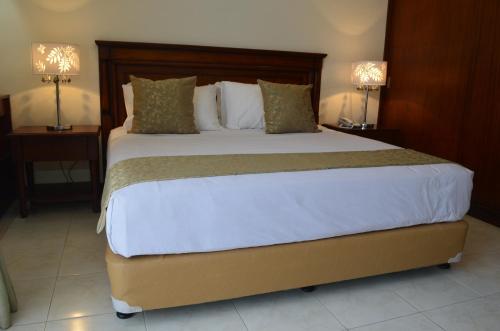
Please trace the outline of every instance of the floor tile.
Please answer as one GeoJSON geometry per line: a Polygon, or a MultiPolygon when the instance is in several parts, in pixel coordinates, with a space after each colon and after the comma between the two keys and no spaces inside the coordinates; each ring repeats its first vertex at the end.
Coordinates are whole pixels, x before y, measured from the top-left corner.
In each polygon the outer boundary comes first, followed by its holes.
{"type": "Polygon", "coordinates": [[[14,287],[18,301],[18,311],[12,315],[12,319],[14,325],[44,322],[46,321],[55,284],[55,278],[44,278],[46,279],[30,280],[17,280],[13,281],[14,287]]]}
{"type": "Polygon", "coordinates": [[[146,331],[143,315],[142,313],[134,315],[131,319],[122,320],[118,319],[114,314],[109,314],[86,317],[77,318],[47,322],[47,325],[45,331],[146,331]]]}
{"type": "Polygon", "coordinates": [[[53,204],[35,204],[31,210],[28,218],[35,218],[43,220],[54,220],[61,221],[70,222],[76,218],[92,213],[90,202],[65,202],[67,203],[53,204]]]}
{"type": "Polygon", "coordinates": [[[231,331],[246,330],[245,326],[242,321],[231,302],[227,301],[223,302],[219,302],[175,308],[164,309],[145,312],[147,331],[179,330],[186,331],[231,331]]]}
{"type": "Polygon", "coordinates": [[[432,320],[446,330],[455,331],[496,331],[500,330],[500,294],[490,296],[463,303],[445,307],[424,313],[432,320]]]}
{"type": "Polygon", "coordinates": [[[20,237],[32,235],[36,238],[49,238],[58,239],[61,237],[65,237],[70,224],[71,219],[69,215],[55,213],[50,216],[46,215],[42,216],[30,215],[26,218],[21,218],[17,217],[12,224],[11,224],[7,233],[9,235],[16,235],[20,237]]]}
{"type": "Polygon", "coordinates": [[[413,314],[417,311],[399,296],[384,285],[386,278],[376,277],[373,278],[350,281],[319,287],[315,294],[320,300],[339,320],[342,324],[348,328],[352,328],[364,325],[378,322],[397,317],[413,314]]]}
{"type": "Polygon", "coordinates": [[[61,216],[53,218],[45,219],[35,216],[31,216],[24,219],[18,218],[12,223],[1,242],[2,249],[10,275],[14,279],[33,279],[51,277],[57,276],[59,265],[61,259],[65,241],[69,226],[69,221],[61,220],[61,216]]]}
{"type": "Polygon", "coordinates": [[[105,256],[106,242],[101,240],[100,242],[94,243],[88,243],[85,245],[67,244],[64,249],[59,274],[60,276],[69,275],[77,275],[88,274],[106,271],[105,256]]]}
{"type": "Polygon", "coordinates": [[[14,248],[10,247],[2,249],[5,259],[6,265],[10,275],[14,279],[25,280],[52,277],[56,277],[57,275],[63,251],[63,244],[47,241],[45,244],[41,243],[37,245],[14,248]]]}
{"type": "Polygon", "coordinates": [[[476,219],[469,216],[464,217],[469,224],[469,228],[466,240],[464,251],[470,253],[498,252],[500,252],[500,228],[487,223],[476,219]]]}
{"type": "Polygon", "coordinates": [[[34,233],[22,230],[15,230],[9,229],[6,234],[2,241],[2,247],[6,250],[10,249],[14,250],[25,249],[23,250],[32,249],[36,249],[47,245],[63,247],[65,240],[66,236],[66,232],[52,235],[48,232],[44,234],[45,233],[34,233]]]}
{"type": "Polygon", "coordinates": [[[361,331],[426,331],[442,331],[442,329],[433,323],[422,314],[413,315],[390,320],[379,323],[366,326],[354,329],[352,330],[361,331]]]}
{"type": "Polygon", "coordinates": [[[447,276],[450,270],[442,270],[432,267],[409,272],[396,274],[391,276],[394,282],[389,285],[399,295],[405,300],[420,311],[432,309],[451,304],[473,299],[479,297],[479,294],[466,286],[460,284],[447,276]]]}
{"type": "Polygon", "coordinates": [[[322,305],[312,293],[304,293],[299,290],[288,291],[268,294],[239,299],[234,301],[236,308],[250,331],[262,331],[266,330],[273,331],[285,330],[289,331],[296,330],[342,330],[344,329],[331,313],[322,305]]]}
{"type": "Polygon", "coordinates": [[[89,212],[86,212],[73,219],[70,226],[62,259],[59,275],[71,275],[86,274],[100,272],[105,272],[106,268],[104,255],[106,246],[106,237],[104,233],[96,234],[97,214],[89,212]]]}
{"type": "Polygon", "coordinates": [[[460,283],[465,285],[470,288],[483,295],[488,295],[500,292],[500,252],[493,252],[489,252],[465,254],[462,262],[453,266],[449,273],[449,277],[460,283]]]}
{"type": "Polygon", "coordinates": [[[93,244],[106,242],[106,237],[105,233],[96,234],[96,229],[98,218],[98,214],[93,214],[81,219],[77,219],[72,222],[68,233],[67,240],[67,244],[80,246],[85,245],[93,245],[93,244]]]}
{"type": "Polygon", "coordinates": [[[8,329],[8,331],[44,331],[45,327],[45,323],[36,323],[38,324],[34,324],[24,325],[14,326],[8,329]]]}
{"type": "Polygon", "coordinates": [[[98,314],[113,313],[114,311],[111,304],[110,293],[110,289],[108,279],[105,273],[94,274],[75,276],[67,276],[58,278],[49,314],[49,320],[55,320],[59,319],[80,317],[98,314]]]}
{"type": "Polygon", "coordinates": [[[2,239],[10,226],[17,217],[18,217],[19,213],[18,204],[14,203],[13,202],[10,207],[6,209],[4,213],[0,217],[0,239],[2,239]]]}

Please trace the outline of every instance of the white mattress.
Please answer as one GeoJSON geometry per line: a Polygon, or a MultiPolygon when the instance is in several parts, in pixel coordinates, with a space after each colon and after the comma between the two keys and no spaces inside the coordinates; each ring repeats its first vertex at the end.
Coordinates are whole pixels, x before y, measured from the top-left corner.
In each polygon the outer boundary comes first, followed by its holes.
{"type": "MultiPolygon", "coordinates": [[[[437,164],[433,165],[343,169],[214,177],[140,183],[114,191],[109,203],[106,232],[112,252],[125,256],[216,251],[302,241],[437,222],[461,220],[469,208],[473,172],[456,164],[437,164]]],[[[267,135],[261,130],[230,130],[202,132],[198,135],[150,135],[128,134],[122,127],[112,130],[108,146],[108,167],[123,159],[146,156],[211,154],[350,151],[387,149],[396,147],[387,144],[326,129],[322,133],[312,134],[307,133],[267,135]]]]}

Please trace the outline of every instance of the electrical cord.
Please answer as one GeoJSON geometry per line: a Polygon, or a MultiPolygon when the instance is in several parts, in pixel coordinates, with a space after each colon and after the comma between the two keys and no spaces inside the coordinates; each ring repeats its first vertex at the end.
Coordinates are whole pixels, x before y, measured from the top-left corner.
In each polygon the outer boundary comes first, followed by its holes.
{"type": "Polygon", "coordinates": [[[69,183],[69,179],[65,171],[62,161],[59,161],[59,166],[62,173],[65,179],[66,183],[69,183]]]}
{"type": "Polygon", "coordinates": [[[71,174],[71,173],[78,162],[79,161],[74,161],[70,166],[68,169],[65,169],[62,161],[59,161],[59,166],[62,173],[65,179],[66,183],[73,183],[75,182],[71,174]]]}
{"type": "Polygon", "coordinates": [[[68,172],[68,176],[72,184],[73,182],[74,184],[74,180],[71,174],[71,173],[78,162],[79,161],[74,161],[72,165],[69,167],[68,172]]]}

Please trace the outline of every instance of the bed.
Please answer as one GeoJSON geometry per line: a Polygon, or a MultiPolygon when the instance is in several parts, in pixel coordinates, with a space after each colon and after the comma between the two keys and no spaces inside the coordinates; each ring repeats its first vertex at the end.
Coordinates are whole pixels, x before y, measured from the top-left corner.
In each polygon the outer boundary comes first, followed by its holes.
{"type": "MultiPolygon", "coordinates": [[[[120,318],[139,311],[200,303],[332,282],[428,266],[460,262],[468,225],[461,219],[468,210],[472,185],[472,172],[456,164],[444,163],[427,165],[325,170],[194,178],[180,180],[142,183],[123,188],[113,194],[106,209],[108,246],[106,256],[114,307],[120,318]]],[[[224,80],[253,83],[258,79],[295,84],[313,84],[311,99],[317,121],[323,54],[175,45],[96,41],[99,51],[101,118],[107,169],[122,160],[148,156],[333,152],[391,150],[398,147],[322,128],[322,133],[266,135],[262,130],[224,130],[193,135],[155,135],[127,134],[122,125],[126,117],[121,86],[129,81],[129,75],[158,79],[197,75],[199,86],[224,80]]]]}

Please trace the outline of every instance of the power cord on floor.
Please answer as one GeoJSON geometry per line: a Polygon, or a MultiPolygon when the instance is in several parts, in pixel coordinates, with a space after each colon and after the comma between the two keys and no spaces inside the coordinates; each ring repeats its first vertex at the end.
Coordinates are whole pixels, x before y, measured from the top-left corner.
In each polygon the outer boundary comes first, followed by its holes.
{"type": "Polygon", "coordinates": [[[62,173],[66,181],[66,183],[74,183],[74,180],[71,174],[71,173],[78,162],[79,161],[74,161],[67,170],[65,169],[62,161],[59,161],[59,166],[62,173]]]}
{"type": "Polygon", "coordinates": [[[70,167],[69,166],[68,172],[68,176],[72,184],[73,182],[74,184],[73,176],[72,178],[71,173],[78,162],[79,161],[74,161],[70,167]]]}
{"type": "Polygon", "coordinates": [[[62,161],[59,161],[59,166],[62,173],[65,179],[66,183],[69,183],[69,178],[67,176],[66,172],[64,168],[63,163],[62,161]]]}

